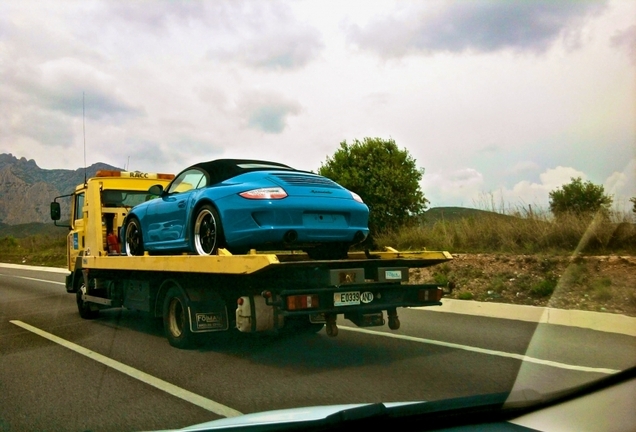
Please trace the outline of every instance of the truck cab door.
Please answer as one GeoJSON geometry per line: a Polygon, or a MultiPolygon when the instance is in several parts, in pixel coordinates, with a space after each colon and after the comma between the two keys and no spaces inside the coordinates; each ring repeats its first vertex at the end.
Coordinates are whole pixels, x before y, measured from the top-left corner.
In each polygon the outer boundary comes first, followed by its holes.
{"type": "Polygon", "coordinates": [[[68,260],[69,270],[74,271],[76,260],[78,256],[84,252],[85,246],[84,205],[85,207],[85,191],[81,191],[73,195],[71,206],[71,228],[69,232],[67,240],[68,260]]]}

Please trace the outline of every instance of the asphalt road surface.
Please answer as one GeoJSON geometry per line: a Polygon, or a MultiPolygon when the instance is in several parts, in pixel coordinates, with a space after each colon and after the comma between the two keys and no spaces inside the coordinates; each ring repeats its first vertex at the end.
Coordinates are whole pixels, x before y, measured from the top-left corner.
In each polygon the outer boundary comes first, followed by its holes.
{"type": "Polygon", "coordinates": [[[340,317],[338,338],[328,338],[324,332],[294,337],[259,336],[238,334],[228,340],[211,342],[196,350],[185,351],[172,348],[164,337],[161,322],[138,312],[121,309],[102,311],[98,320],[82,320],[77,313],[74,295],[65,293],[63,273],[0,267],[0,431],[46,430],[55,431],[127,431],[173,429],[234,415],[277,409],[330,404],[432,400],[529,388],[543,392],[578,385],[632,366],[636,357],[636,337],[567,327],[418,310],[398,310],[403,327],[394,332],[385,327],[359,329],[340,317]]]}

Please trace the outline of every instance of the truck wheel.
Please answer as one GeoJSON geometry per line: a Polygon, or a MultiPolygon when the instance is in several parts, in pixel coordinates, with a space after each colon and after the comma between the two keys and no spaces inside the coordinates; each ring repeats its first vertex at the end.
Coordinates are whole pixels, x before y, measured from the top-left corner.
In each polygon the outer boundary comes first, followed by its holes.
{"type": "Polygon", "coordinates": [[[138,220],[132,217],[126,224],[125,232],[125,236],[124,247],[126,255],[133,256],[139,256],[144,255],[143,242],[142,234],[140,224],[138,220]]]}
{"type": "Polygon", "coordinates": [[[172,287],[167,291],[163,307],[163,321],[165,334],[171,346],[182,349],[187,349],[195,347],[198,343],[198,335],[191,332],[189,327],[188,310],[185,296],[180,289],[176,287],[172,287]]]}
{"type": "Polygon", "coordinates": [[[86,319],[96,319],[99,315],[99,310],[92,310],[89,303],[85,302],[82,298],[82,295],[86,293],[86,286],[83,281],[79,287],[76,293],[76,299],[79,313],[81,318],[86,319]]]}
{"type": "Polygon", "coordinates": [[[193,229],[193,238],[195,250],[199,255],[211,255],[215,253],[221,245],[222,233],[220,218],[216,210],[210,205],[205,205],[198,210],[193,229]]]}

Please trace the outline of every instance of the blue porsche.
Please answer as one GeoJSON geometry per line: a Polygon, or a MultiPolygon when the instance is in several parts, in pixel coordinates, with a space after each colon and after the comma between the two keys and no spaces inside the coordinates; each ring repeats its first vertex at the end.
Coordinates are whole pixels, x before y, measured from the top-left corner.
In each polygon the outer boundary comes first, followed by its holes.
{"type": "Polygon", "coordinates": [[[267,250],[292,249],[305,250],[313,259],[338,259],[346,257],[349,247],[364,240],[368,234],[368,208],[357,194],[346,189],[330,179],[308,172],[300,171],[279,163],[255,160],[220,159],[191,166],[178,174],[166,188],[156,184],[148,190],[148,200],[132,208],[123,223],[121,235],[124,251],[128,255],[181,253],[186,252],[202,255],[216,254],[219,248],[225,248],[234,253],[244,253],[251,249],[267,250]]]}

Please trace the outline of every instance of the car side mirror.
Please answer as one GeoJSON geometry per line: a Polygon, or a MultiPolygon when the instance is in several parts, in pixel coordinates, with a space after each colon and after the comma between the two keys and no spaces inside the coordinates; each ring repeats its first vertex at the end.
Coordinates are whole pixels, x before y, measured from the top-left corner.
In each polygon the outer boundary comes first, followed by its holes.
{"type": "Polygon", "coordinates": [[[61,217],[61,213],[60,204],[57,202],[51,202],[50,205],[50,216],[53,221],[59,221],[61,217]]]}
{"type": "Polygon", "coordinates": [[[157,196],[161,196],[162,195],[164,190],[162,185],[154,185],[150,187],[148,191],[148,194],[157,196]]]}

